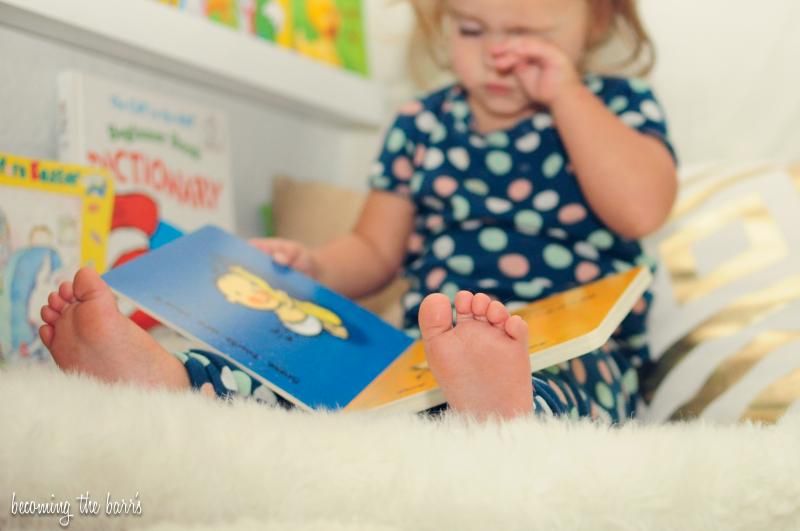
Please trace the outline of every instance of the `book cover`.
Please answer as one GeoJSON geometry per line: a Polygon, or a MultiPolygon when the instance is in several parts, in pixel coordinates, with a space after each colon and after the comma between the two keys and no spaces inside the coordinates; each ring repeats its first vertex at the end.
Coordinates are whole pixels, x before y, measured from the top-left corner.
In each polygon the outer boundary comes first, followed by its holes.
{"type": "Polygon", "coordinates": [[[291,47],[293,31],[292,22],[292,9],[291,0],[250,0],[255,3],[254,12],[253,29],[256,36],[269,41],[275,42],[284,47],[291,47]]]}
{"type": "MultiPolygon", "coordinates": [[[[215,110],[120,83],[74,71],[66,71],[59,76],[59,157],[61,161],[108,168],[115,181],[116,196],[108,254],[109,267],[118,265],[210,222],[233,231],[232,182],[230,171],[230,146],[226,116],[215,110]]],[[[139,324],[149,324],[145,316],[136,315],[139,324]]]]}
{"type": "Polygon", "coordinates": [[[361,0],[292,0],[292,15],[294,30],[293,40],[295,48],[302,54],[320,61],[366,76],[368,72],[364,27],[363,12],[361,0]]]}
{"type": "MultiPolygon", "coordinates": [[[[652,276],[648,268],[638,267],[628,271],[613,275],[534,302],[512,313],[522,316],[529,326],[529,345],[532,373],[592,351],[603,345],[650,285],[652,276]]],[[[427,365],[422,341],[417,341],[346,407],[350,411],[372,409],[420,411],[440,405],[445,401],[441,391],[427,365]]]]}
{"type": "Polygon", "coordinates": [[[270,257],[241,240],[215,227],[205,227],[107,273],[104,278],[115,292],[134,301],[174,329],[219,353],[284,397],[303,408],[342,409],[413,342],[406,335],[349,300],[336,294],[301,274],[274,263],[270,257]]]}
{"type": "MultiPolygon", "coordinates": [[[[278,393],[302,407],[355,410],[422,411],[445,401],[426,363],[422,341],[415,341],[361,307],[301,274],[274,264],[270,257],[241,240],[214,227],[209,226],[104,275],[111,288],[139,304],[174,329],[220,353],[278,393]]],[[[533,303],[517,312],[530,324],[531,371],[542,369],[593,350],[603,345],[647,288],[651,278],[648,268],[635,268],[533,303]]]]}
{"type": "Polygon", "coordinates": [[[71,279],[80,266],[89,265],[102,272],[106,265],[106,254],[113,201],[113,181],[105,170],[50,161],[34,160],[0,153],[0,363],[28,358],[49,360],[49,355],[39,342],[38,329],[42,322],[38,310],[47,302],[47,295],[63,281],[71,279]]]}

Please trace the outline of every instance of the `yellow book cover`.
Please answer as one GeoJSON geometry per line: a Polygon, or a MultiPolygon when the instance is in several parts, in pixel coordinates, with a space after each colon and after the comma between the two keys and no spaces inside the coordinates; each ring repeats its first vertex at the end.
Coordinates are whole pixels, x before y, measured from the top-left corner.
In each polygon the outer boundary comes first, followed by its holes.
{"type": "MultiPolygon", "coordinates": [[[[515,312],[526,320],[529,326],[531,371],[534,372],[595,350],[604,344],[644,293],[652,279],[649,269],[638,267],[534,302],[515,312]]],[[[444,398],[433,376],[427,366],[422,341],[417,341],[344,408],[350,411],[371,409],[413,411],[421,411],[444,403],[444,398]]]]}
{"type": "Polygon", "coordinates": [[[105,170],[51,161],[36,160],[0,153],[0,362],[32,357],[49,357],[39,343],[38,328],[41,324],[38,311],[45,302],[47,294],[61,282],[70,279],[81,265],[90,265],[100,272],[104,271],[114,196],[112,180],[105,170]]]}

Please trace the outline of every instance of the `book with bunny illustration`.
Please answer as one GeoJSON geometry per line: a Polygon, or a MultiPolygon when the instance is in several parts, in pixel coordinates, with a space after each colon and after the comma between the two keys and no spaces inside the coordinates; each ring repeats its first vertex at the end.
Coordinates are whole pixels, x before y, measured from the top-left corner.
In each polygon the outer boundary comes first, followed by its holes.
{"type": "Polygon", "coordinates": [[[31,159],[0,153],[0,363],[32,359],[50,359],[38,338],[38,329],[42,323],[39,313],[41,306],[47,303],[47,295],[63,281],[71,279],[81,265],[91,265],[99,271],[105,270],[107,247],[114,195],[112,178],[102,169],[31,159]]]}
{"type": "MultiPolygon", "coordinates": [[[[444,400],[426,364],[423,345],[361,307],[302,274],[275,263],[267,254],[219,228],[207,226],[108,272],[104,278],[117,294],[126,297],[177,331],[221,355],[289,401],[304,409],[421,411],[441,404],[444,400]]],[[[531,304],[517,312],[531,325],[531,368],[536,371],[599,348],[640,298],[650,281],[649,269],[636,268],[531,304]]]]}

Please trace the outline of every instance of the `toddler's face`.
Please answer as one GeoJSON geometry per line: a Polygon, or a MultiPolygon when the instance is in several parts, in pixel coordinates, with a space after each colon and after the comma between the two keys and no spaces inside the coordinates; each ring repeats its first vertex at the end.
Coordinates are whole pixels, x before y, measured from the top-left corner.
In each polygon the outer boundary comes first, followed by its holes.
{"type": "Polygon", "coordinates": [[[521,40],[538,38],[545,39],[559,47],[577,66],[585,52],[589,30],[590,9],[587,0],[446,0],[446,29],[448,36],[450,59],[455,75],[470,93],[470,104],[499,118],[512,119],[530,113],[530,102],[512,71],[504,71],[494,66],[498,55],[503,49],[521,40]]]}

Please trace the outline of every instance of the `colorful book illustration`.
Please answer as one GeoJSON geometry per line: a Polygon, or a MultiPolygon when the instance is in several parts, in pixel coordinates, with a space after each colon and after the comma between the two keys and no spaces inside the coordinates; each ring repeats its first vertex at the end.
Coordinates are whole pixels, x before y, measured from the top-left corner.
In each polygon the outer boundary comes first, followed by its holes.
{"type": "Polygon", "coordinates": [[[292,16],[294,28],[293,42],[296,49],[302,54],[320,61],[364,75],[368,74],[364,29],[363,13],[361,0],[292,0],[292,16]]]}
{"type": "Polygon", "coordinates": [[[270,41],[275,42],[284,47],[291,47],[293,36],[292,9],[291,0],[249,0],[254,3],[253,14],[253,33],[263,39],[270,41]]]}
{"type": "MultiPolygon", "coordinates": [[[[59,157],[62,161],[108,168],[115,181],[116,196],[108,253],[109,266],[116,266],[210,222],[233,231],[232,181],[230,170],[230,145],[226,116],[218,111],[119,83],[73,71],[61,73],[58,80],[60,123],[59,157]]],[[[135,320],[143,325],[152,324],[145,316],[136,313],[135,320]]]]}
{"type": "Polygon", "coordinates": [[[115,292],[130,299],[179,332],[221,354],[276,392],[303,408],[341,409],[412,343],[411,339],[364,309],[298,273],[274,263],[268,256],[241,240],[215,227],[206,227],[107,273],[105,279],[115,292]]]}
{"type": "Polygon", "coordinates": [[[48,293],[57,288],[60,282],[71,279],[81,265],[90,265],[100,271],[104,271],[114,195],[112,179],[105,170],[50,161],[34,160],[0,153],[0,363],[28,358],[50,359],[38,338],[38,328],[42,324],[39,314],[40,307],[46,303],[48,293]]]}
{"type": "MultiPolygon", "coordinates": [[[[425,362],[422,345],[359,306],[301,274],[273,263],[270,257],[217,227],[206,227],[107,273],[105,279],[115,292],[133,301],[185,336],[209,347],[299,407],[349,410],[382,409],[389,411],[422,411],[445,401],[425,362]]],[[[531,304],[517,312],[531,325],[531,371],[553,365],[601,347],[645,291],[650,280],[650,271],[639,267],[531,304]]]]}

